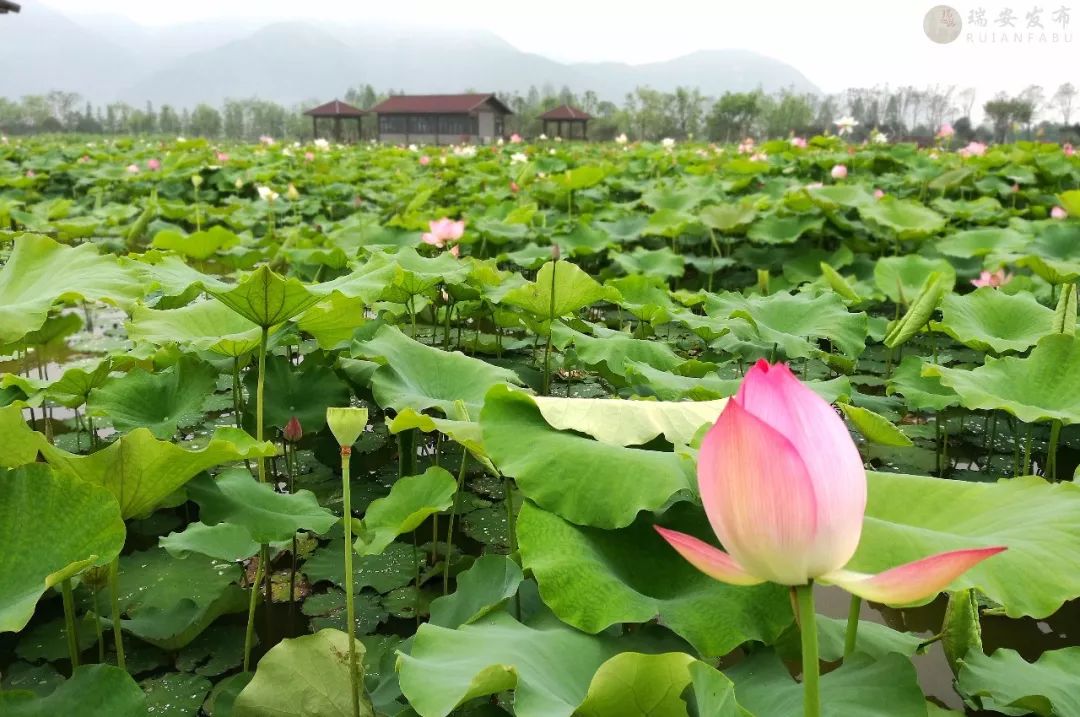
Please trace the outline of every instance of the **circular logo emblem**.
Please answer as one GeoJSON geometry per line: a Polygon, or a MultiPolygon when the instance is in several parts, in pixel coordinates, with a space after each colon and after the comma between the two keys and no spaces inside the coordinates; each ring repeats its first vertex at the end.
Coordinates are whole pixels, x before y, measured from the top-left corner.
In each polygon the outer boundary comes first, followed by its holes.
{"type": "Polygon", "coordinates": [[[929,10],[924,17],[923,26],[924,31],[928,38],[937,44],[947,44],[957,39],[962,29],[962,21],[959,12],[955,9],[946,5],[938,5],[929,10]]]}

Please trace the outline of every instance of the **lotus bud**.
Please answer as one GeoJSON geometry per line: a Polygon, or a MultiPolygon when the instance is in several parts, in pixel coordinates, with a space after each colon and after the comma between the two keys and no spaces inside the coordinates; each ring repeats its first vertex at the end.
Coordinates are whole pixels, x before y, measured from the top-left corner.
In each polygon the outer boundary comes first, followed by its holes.
{"type": "Polygon", "coordinates": [[[333,434],[337,440],[343,451],[350,449],[364,430],[368,421],[368,412],[366,408],[343,407],[329,407],[326,413],[326,420],[333,434]]]}
{"type": "Polygon", "coordinates": [[[301,424],[296,416],[294,414],[289,420],[283,430],[283,436],[285,440],[291,443],[296,443],[303,437],[303,430],[301,424]]]}
{"type": "Polygon", "coordinates": [[[286,192],[286,197],[291,201],[295,201],[299,199],[300,195],[293,183],[289,183],[288,188],[286,192]]]}
{"type": "Polygon", "coordinates": [[[553,261],[559,261],[561,255],[561,251],[560,247],[557,243],[553,243],[551,247],[551,256],[553,261]]]}
{"type": "Polygon", "coordinates": [[[192,185],[197,189],[202,185],[204,181],[202,176],[200,174],[192,175],[191,180],[192,185]]]}

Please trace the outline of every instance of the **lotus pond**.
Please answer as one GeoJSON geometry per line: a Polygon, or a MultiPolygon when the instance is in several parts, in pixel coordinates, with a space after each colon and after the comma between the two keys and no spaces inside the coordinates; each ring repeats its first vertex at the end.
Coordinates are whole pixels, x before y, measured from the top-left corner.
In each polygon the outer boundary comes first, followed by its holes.
{"type": "Polygon", "coordinates": [[[651,717],[808,715],[811,690],[827,716],[1080,715],[1080,429],[1080,339],[1076,338],[1080,232],[1080,159],[1057,145],[1009,144],[980,151],[848,143],[822,136],[802,146],[779,140],[740,154],[734,147],[548,143],[470,149],[209,144],[203,140],[9,140],[0,154],[0,714],[117,716],[400,715],[651,717]],[[866,470],[867,502],[856,549],[836,566],[871,575],[943,552],[1006,548],[899,605],[852,599],[836,585],[728,584],[697,571],[653,529],[675,529],[716,547],[697,478],[699,448],[761,362],[785,363],[853,443],[866,470]]]}

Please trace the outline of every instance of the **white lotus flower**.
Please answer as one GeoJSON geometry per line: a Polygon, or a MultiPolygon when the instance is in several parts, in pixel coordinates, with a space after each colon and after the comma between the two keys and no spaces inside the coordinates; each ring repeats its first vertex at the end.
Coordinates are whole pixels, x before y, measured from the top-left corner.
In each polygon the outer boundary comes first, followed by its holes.
{"type": "Polygon", "coordinates": [[[664,148],[669,149],[673,148],[677,142],[673,138],[667,137],[661,140],[661,144],[664,148]]]}
{"type": "Polygon", "coordinates": [[[278,197],[280,195],[267,186],[257,186],[257,192],[261,200],[273,203],[278,197]]]}
{"type": "Polygon", "coordinates": [[[523,163],[527,162],[528,158],[526,154],[522,153],[514,153],[511,157],[511,164],[523,163]]]}
{"type": "Polygon", "coordinates": [[[618,144],[624,145],[628,142],[628,138],[626,133],[622,133],[616,136],[614,141],[618,144]]]}
{"type": "Polygon", "coordinates": [[[544,141],[548,139],[548,138],[545,133],[544,135],[543,132],[539,137],[538,139],[541,141],[544,141]]]}
{"type": "Polygon", "coordinates": [[[314,145],[316,148],[324,151],[329,149],[330,145],[327,139],[322,138],[318,138],[314,140],[314,145]]]}
{"type": "Polygon", "coordinates": [[[259,143],[269,146],[275,144],[275,140],[271,136],[267,135],[262,135],[259,139],[259,143]]]}
{"type": "Polygon", "coordinates": [[[417,145],[415,144],[409,144],[407,149],[411,152],[417,152],[419,149],[417,145]]]}
{"type": "Polygon", "coordinates": [[[859,122],[849,115],[842,117],[833,123],[838,127],[838,134],[841,136],[852,132],[854,127],[858,126],[859,122]]]}
{"type": "Polygon", "coordinates": [[[871,143],[876,144],[885,144],[888,142],[888,138],[887,134],[876,130],[871,134],[870,139],[871,143]]]}

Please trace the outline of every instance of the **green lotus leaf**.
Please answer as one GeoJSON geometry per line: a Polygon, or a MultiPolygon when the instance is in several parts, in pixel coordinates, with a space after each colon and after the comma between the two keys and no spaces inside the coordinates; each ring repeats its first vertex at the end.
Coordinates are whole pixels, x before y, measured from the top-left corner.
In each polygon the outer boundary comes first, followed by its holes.
{"type": "Polygon", "coordinates": [[[429,624],[454,629],[473,622],[497,609],[516,594],[523,579],[522,569],[507,556],[486,554],[479,557],[469,569],[456,577],[456,587],[453,593],[438,598],[431,603],[429,624]]]}
{"type": "Polygon", "coordinates": [[[600,301],[618,301],[617,291],[604,287],[577,266],[569,262],[547,262],[538,272],[536,281],[511,290],[503,298],[502,303],[520,308],[544,321],[549,321],[572,314],[578,310],[600,301]]]}
{"type": "Polygon", "coordinates": [[[426,433],[439,432],[466,448],[472,456],[492,472],[497,472],[487,456],[482,440],[482,431],[479,423],[475,421],[444,419],[417,412],[410,408],[404,408],[387,424],[390,434],[397,434],[403,431],[417,429],[426,433]]]}
{"type": "Polygon", "coordinates": [[[347,297],[335,291],[326,299],[308,309],[297,321],[297,328],[314,337],[322,349],[329,350],[349,341],[359,327],[366,323],[364,299],[357,297],[347,297]]]}
{"type": "Polygon", "coordinates": [[[956,282],[956,269],[945,259],[929,259],[913,253],[900,257],[883,257],[874,264],[874,282],[876,287],[894,303],[909,304],[925,286],[927,278],[934,272],[938,272],[942,275],[946,290],[951,290],[956,282]]]}
{"type": "MultiPolygon", "coordinates": [[[[326,426],[326,408],[348,405],[350,396],[348,385],[330,368],[313,359],[305,360],[297,367],[284,355],[271,355],[266,358],[266,375],[264,383],[264,426],[283,429],[294,416],[298,419],[305,433],[316,433],[326,426]]],[[[249,372],[244,379],[249,396],[254,396],[257,389],[258,372],[249,372]]],[[[249,402],[248,408],[253,411],[254,405],[249,402]]]]}
{"type": "Polygon", "coordinates": [[[135,308],[127,325],[128,335],[133,341],[145,341],[160,346],[174,344],[196,351],[209,351],[236,358],[259,348],[261,329],[249,320],[217,301],[202,301],[177,309],[157,310],[140,306],[135,308]]]}
{"type": "Polygon", "coordinates": [[[587,696],[591,680],[603,663],[621,651],[615,639],[585,635],[551,618],[529,625],[520,623],[504,612],[496,612],[455,630],[428,624],[422,624],[414,636],[410,654],[400,654],[398,665],[401,690],[411,705],[422,717],[446,717],[459,705],[475,697],[491,695],[510,689],[514,689],[514,713],[520,717],[570,717],[587,696]]]}
{"type": "Polygon", "coordinates": [[[634,316],[644,321],[659,323],[666,321],[670,311],[674,310],[675,306],[667,290],[658,278],[633,273],[632,275],[612,280],[606,283],[618,290],[622,298],[620,306],[634,316]]]}
{"type": "Polygon", "coordinates": [[[1054,317],[1052,327],[1052,332],[1062,334],[1075,335],[1077,326],[1077,316],[1078,290],[1075,284],[1063,287],[1054,311],[1054,317]]]}
{"type": "Polygon", "coordinates": [[[923,367],[923,375],[939,377],[942,384],[956,391],[965,407],[972,409],[1005,410],[1027,423],[1055,420],[1068,424],[1080,423],[1080,406],[1074,398],[1080,390],[1080,338],[1066,334],[1051,334],[1042,338],[1027,357],[987,358],[984,365],[971,370],[929,365],[923,367]]]}
{"type": "Polygon", "coordinates": [[[830,287],[843,298],[849,301],[856,302],[862,301],[856,290],[851,285],[839,272],[826,262],[820,262],[819,267],[823,276],[830,287]]]}
{"type": "Polygon", "coordinates": [[[904,356],[902,363],[893,372],[886,384],[888,394],[898,393],[903,396],[907,405],[913,409],[940,411],[960,404],[960,397],[950,388],[943,385],[939,377],[931,375],[923,375],[923,367],[929,364],[917,356],[904,356]]]}
{"type": "Polygon", "coordinates": [[[886,197],[875,202],[858,205],[858,211],[861,218],[886,238],[896,238],[902,240],[915,240],[924,239],[941,231],[946,226],[946,219],[939,214],[915,201],[886,197]]]}
{"type": "MultiPolygon", "coordinates": [[[[562,621],[594,635],[618,623],[645,623],[655,619],[708,656],[720,656],[749,639],[772,644],[794,619],[786,589],[769,584],[752,587],[733,587],[708,577],[672,552],[653,529],[654,521],[650,516],[617,531],[576,526],[527,502],[522,505],[517,525],[523,567],[535,576],[544,601],[562,621]]],[[[685,503],[665,513],[664,525],[705,537],[712,535],[701,511],[685,503]]]]}
{"type": "Polygon", "coordinates": [[[912,300],[908,309],[900,319],[890,324],[883,342],[890,349],[901,345],[916,335],[926,327],[941,301],[943,296],[949,289],[949,277],[935,270],[928,275],[922,287],[912,300]]]}
{"type": "Polygon", "coordinates": [[[0,524],[3,528],[4,549],[0,554],[0,572],[5,578],[0,584],[0,632],[18,632],[30,621],[39,598],[51,587],[93,565],[105,565],[118,555],[125,541],[125,527],[115,500],[106,490],[52,470],[46,465],[34,464],[11,470],[0,471],[0,488],[4,497],[0,504],[0,524]]]}
{"type": "Polygon", "coordinates": [[[821,232],[824,225],[824,217],[803,215],[783,216],[772,215],[756,220],[747,233],[747,238],[756,243],[775,245],[784,244],[792,244],[796,242],[806,233],[815,234],[821,232]]]}
{"type": "Polygon", "coordinates": [[[59,471],[68,472],[85,481],[106,487],[119,503],[125,519],[148,515],[168,497],[195,476],[210,467],[239,460],[274,455],[275,449],[272,443],[259,443],[241,430],[233,428],[218,428],[205,448],[198,450],[190,450],[169,442],[157,440],[146,428],[136,429],[103,449],[86,456],[71,454],[47,443],[42,435],[25,428],[19,439],[37,447],[45,459],[59,471]]]}
{"type": "Polygon", "coordinates": [[[369,504],[357,532],[354,548],[361,556],[381,553],[397,536],[414,530],[431,515],[449,509],[453,503],[457,485],[455,478],[444,469],[433,466],[420,475],[402,477],[394,483],[388,496],[374,500],[369,504]]]}
{"type": "Polygon", "coordinates": [[[390,282],[379,295],[379,299],[399,303],[403,303],[412,297],[428,293],[440,284],[451,284],[463,281],[469,271],[468,266],[447,252],[442,253],[432,258],[421,256],[414,249],[408,248],[400,251],[391,257],[395,271],[390,282]]]}
{"type": "Polygon", "coordinates": [[[641,198],[642,203],[654,210],[667,209],[677,211],[687,211],[692,210],[706,198],[706,193],[699,189],[691,187],[682,187],[677,189],[670,186],[661,185],[644,193],[641,198]]]}
{"type": "Polygon", "coordinates": [[[954,257],[969,258],[994,254],[1009,254],[1021,251],[1032,238],[1011,228],[994,227],[968,230],[954,233],[935,243],[937,250],[943,254],[954,257]]]}
{"type": "Polygon", "coordinates": [[[860,546],[848,568],[872,574],[947,550],[1005,545],[1009,549],[977,565],[954,582],[951,590],[975,588],[1002,606],[1010,617],[1030,616],[1040,619],[1053,614],[1064,602],[1080,595],[1080,532],[1073,517],[1080,506],[1080,486],[1070,483],[1051,484],[1033,476],[988,483],[974,483],[916,476],[870,472],[869,477],[869,497],[860,546]],[[1053,571],[1045,570],[1046,565],[1061,566],[1053,571]]]}
{"type": "Polygon", "coordinates": [[[140,685],[146,695],[146,714],[151,715],[160,715],[164,717],[189,717],[198,713],[212,686],[211,682],[203,676],[179,673],[170,673],[160,677],[144,680],[140,685]]]}
{"type": "MultiPolygon", "coordinates": [[[[919,686],[914,666],[906,656],[892,653],[876,660],[864,654],[856,653],[835,670],[823,676],[820,683],[821,705],[828,705],[827,712],[831,717],[926,717],[927,711],[925,699],[919,686]]],[[[739,704],[756,717],[790,717],[803,711],[803,688],[791,676],[784,664],[771,651],[763,650],[725,672],[735,682],[735,696],[739,704]]]]}
{"type": "Polygon", "coordinates": [[[937,191],[941,191],[958,185],[962,183],[975,172],[971,167],[959,167],[953,169],[944,171],[928,183],[928,188],[937,191]]]}
{"type": "Polygon", "coordinates": [[[78,299],[106,301],[123,306],[129,305],[142,295],[143,288],[138,272],[128,267],[121,266],[113,256],[99,254],[95,244],[84,244],[74,247],[63,245],[45,236],[30,234],[16,235],[11,255],[0,271],[0,344],[13,342],[45,325],[50,309],[58,302],[78,299]]]}
{"type": "Polygon", "coordinates": [[[637,246],[631,253],[616,253],[612,255],[613,262],[624,272],[632,277],[638,275],[664,278],[681,277],[684,272],[684,258],[667,247],[656,250],[648,250],[637,246]]]}
{"type": "Polygon", "coordinates": [[[701,427],[715,423],[726,404],[726,399],[698,402],[629,401],[616,399],[570,398],[543,396],[533,396],[533,400],[545,421],[551,426],[562,431],[570,430],[589,435],[603,443],[618,446],[644,445],[661,436],[674,445],[689,444],[701,427]]]}
{"type": "Polygon", "coordinates": [[[1034,240],[1025,247],[1028,253],[1014,260],[1017,266],[1028,268],[1049,283],[1056,284],[1075,282],[1080,278],[1080,253],[1076,250],[1080,239],[1080,222],[1051,222],[1040,227],[1034,240]]]}
{"type": "Polygon", "coordinates": [[[406,336],[397,328],[387,325],[380,328],[370,340],[353,344],[352,355],[376,358],[382,363],[372,376],[371,382],[373,395],[380,406],[400,411],[409,408],[419,411],[437,407],[446,416],[456,416],[454,405],[456,401],[463,401],[470,415],[478,415],[486,393],[493,385],[504,383],[521,383],[515,372],[466,356],[459,352],[445,352],[440,349],[422,344],[406,336]]]}
{"type": "Polygon", "coordinates": [[[624,332],[611,330],[601,326],[592,327],[597,335],[594,337],[557,324],[553,330],[553,334],[563,341],[572,342],[579,362],[586,366],[601,370],[609,381],[614,381],[616,377],[625,376],[628,362],[636,362],[643,363],[658,369],[670,370],[684,362],[671,347],[661,342],[634,338],[624,332]]]}
{"type": "Polygon", "coordinates": [[[1025,293],[1010,295],[990,287],[982,287],[971,293],[964,295],[947,294],[942,303],[942,320],[933,327],[948,334],[958,341],[976,350],[1003,353],[1010,351],[1022,352],[1035,345],[1039,339],[1053,331],[1054,311],[1038,303],[1031,294],[1025,293]]]}
{"type": "Polygon", "coordinates": [[[190,523],[182,532],[174,532],[159,539],[159,545],[174,557],[183,559],[194,553],[231,562],[238,562],[254,555],[259,551],[260,544],[252,538],[249,530],[241,525],[222,523],[211,525],[201,522],[190,523]]]}
{"type": "Polygon", "coordinates": [[[320,506],[314,494],[307,490],[299,490],[291,494],[278,493],[270,485],[259,483],[246,468],[233,468],[214,478],[202,474],[186,486],[189,497],[200,505],[200,519],[207,524],[226,523],[244,527],[255,541],[263,544],[292,538],[301,529],[323,534],[339,520],[327,509],[320,506]]]}
{"type": "Polygon", "coordinates": [[[146,694],[126,671],[110,665],[99,664],[81,666],[74,669],[71,678],[64,681],[46,696],[36,697],[32,692],[19,690],[0,692],[0,712],[7,717],[56,717],[60,715],[78,715],[88,717],[146,717],[146,694]]]}
{"type": "MultiPolygon", "coordinates": [[[[222,615],[241,612],[247,608],[247,594],[237,585],[242,567],[194,555],[181,559],[172,558],[164,549],[156,548],[120,557],[118,577],[120,610],[122,628],[139,638],[164,650],[177,650],[187,645],[222,615]]],[[[99,615],[111,616],[111,609],[104,594],[99,594],[99,615]]]]}
{"type": "MultiPolygon", "coordinates": [[[[347,298],[359,298],[368,306],[379,300],[386,288],[403,269],[396,262],[394,256],[376,252],[363,264],[350,273],[332,280],[308,286],[307,288],[321,297],[331,297],[335,292],[347,298]]],[[[441,268],[452,270],[443,263],[441,268]]],[[[403,252],[410,251],[403,248],[403,252]]]]}
{"type": "Polygon", "coordinates": [[[1058,195],[1059,200],[1070,216],[1076,217],[1080,215],[1080,190],[1069,190],[1058,195]]]}
{"type": "Polygon", "coordinates": [[[864,438],[872,443],[889,446],[900,447],[909,447],[914,445],[911,439],[898,428],[882,416],[868,409],[844,403],[840,403],[839,407],[844,415],[864,438]]]}
{"type": "Polygon", "coordinates": [[[202,262],[221,250],[232,248],[240,242],[240,238],[236,234],[220,225],[216,225],[206,230],[198,231],[188,235],[174,229],[168,229],[157,232],[150,245],[157,249],[170,250],[182,255],[202,262]]]}
{"type": "MultiPolygon", "coordinates": [[[[554,243],[560,247],[563,254],[575,256],[587,256],[601,253],[614,244],[607,233],[599,229],[586,225],[577,225],[567,234],[557,234],[554,238],[554,243]]],[[[537,247],[544,250],[546,247],[537,247]]]]}
{"type": "Polygon", "coordinates": [[[729,233],[747,226],[756,219],[757,213],[753,206],[745,204],[722,204],[705,207],[699,213],[699,220],[706,226],[714,230],[725,233],[729,233]]]}
{"type": "MultiPolygon", "coordinates": [[[[339,630],[324,629],[312,635],[283,640],[271,649],[260,661],[253,678],[236,699],[231,713],[232,717],[265,717],[269,714],[314,715],[321,717],[353,717],[349,659],[349,635],[339,630]]],[[[366,694],[361,694],[360,717],[374,717],[374,711],[366,694]]],[[[359,658],[364,654],[364,644],[354,641],[359,658]]]]}
{"type": "Polygon", "coordinates": [[[40,394],[52,401],[71,408],[76,408],[82,405],[91,391],[102,385],[108,380],[112,365],[111,358],[102,358],[70,363],[65,366],[61,375],[53,380],[39,380],[16,374],[3,374],[0,378],[0,389],[15,387],[28,397],[40,394]]]}
{"type": "Polygon", "coordinates": [[[204,401],[215,391],[218,371],[208,364],[184,356],[176,365],[155,374],[137,368],[122,376],[112,378],[99,388],[93,389],[87,400],[87,408],[93,415],[108,417],[117,430],[124,431],[144,427],[158,438],[167,439],[175,435],[179,426],[190,427],[202,420],[204,401]]]}
{"type": "Polygon", "coordinates": [[[206,291],[237,313],[258,326],[267,329],[295,317],[320,300],[321,295],[313,292],[301,282],[294,278],[283,278],[264,264],[240,281],[237,285],[226,288],[206,286],[206,291]]]}
{"type": "Polygon", "coordinates": [[[1035,662],[1028,662],[1015,650],[1000,648],[989,656],[976,651],[970,652],[963,658],[958,677],[958,687],[965,695],[981,699],[987,709],[1019,714],[1033,714],[1045,717],[1080,715],[1080,693],[1077,689],[1077,676],[1080,672],[1080,646],[1045,651],[1035,662]]]}
{"type": "Polygon", "coordinates": [[[679,492],[690,490],[692,468],[688,459],[674,453],[638,449],[606,444],[572,433],[557,430],[547,423],[531,396],[504,386],[495,386],[488,392],[480,419],[484,441],[492,460],[505,475],[515,478],[522,492],[541,507],[577,524],[608,528],[626,527],[641,510],[658,510],[679,492]]]}
{"type": "Polygon", "coordinates": [[[824,209],[831,211],[841,208],[854,208],[877,201],[873,195],[864,186],[857,184],[840,184],[807,188],[806,193],[813,201],[824,209]]]}
{"type": "Polygon", "coordinates": [[[607,173],[604,168],[596,166],[582,166],[572,169],[568,169],[564,173],[554,176],[553,180],[564,189],[569,191],[584,189],[600,183],[605,177],[607,173]]]}
{"type": "Polygon", "coordinates": [[[687,700],[695,700],[699,707],[697,714],[713,717],[740,717],[744,714],[734,700],[734,684],[713,667],[681,651],[652,655],[633,652],[625,652],[614,656],[602,665],[593,676],[586,699],[573,714],[583,717],[688,717],[687,700]],[[696,693],[702,683],[707,684],[710,702],[706,712],[700,709],[701,698],[696,693]],[[683,694],[693,683],[694,693],[687,695],[683,694]],[[695,674],[692,667],[712,675],[695,674]]]}
{"type": "MultiPolygon", "coordinates": [[[[425,556],[413,545],[400,542],[393,542],[379,554],[363,556],[354,559],[354,592],[358,593],[367,586],[383,594],[405,586],[414,580],[417,572],[425,562],[425,556]]],[[[328,581],[340,586],[344,586],[345,574],[340,543],[335,543],[316,550],[303,564],[303,571],[313,583],[328,581]]]]}

